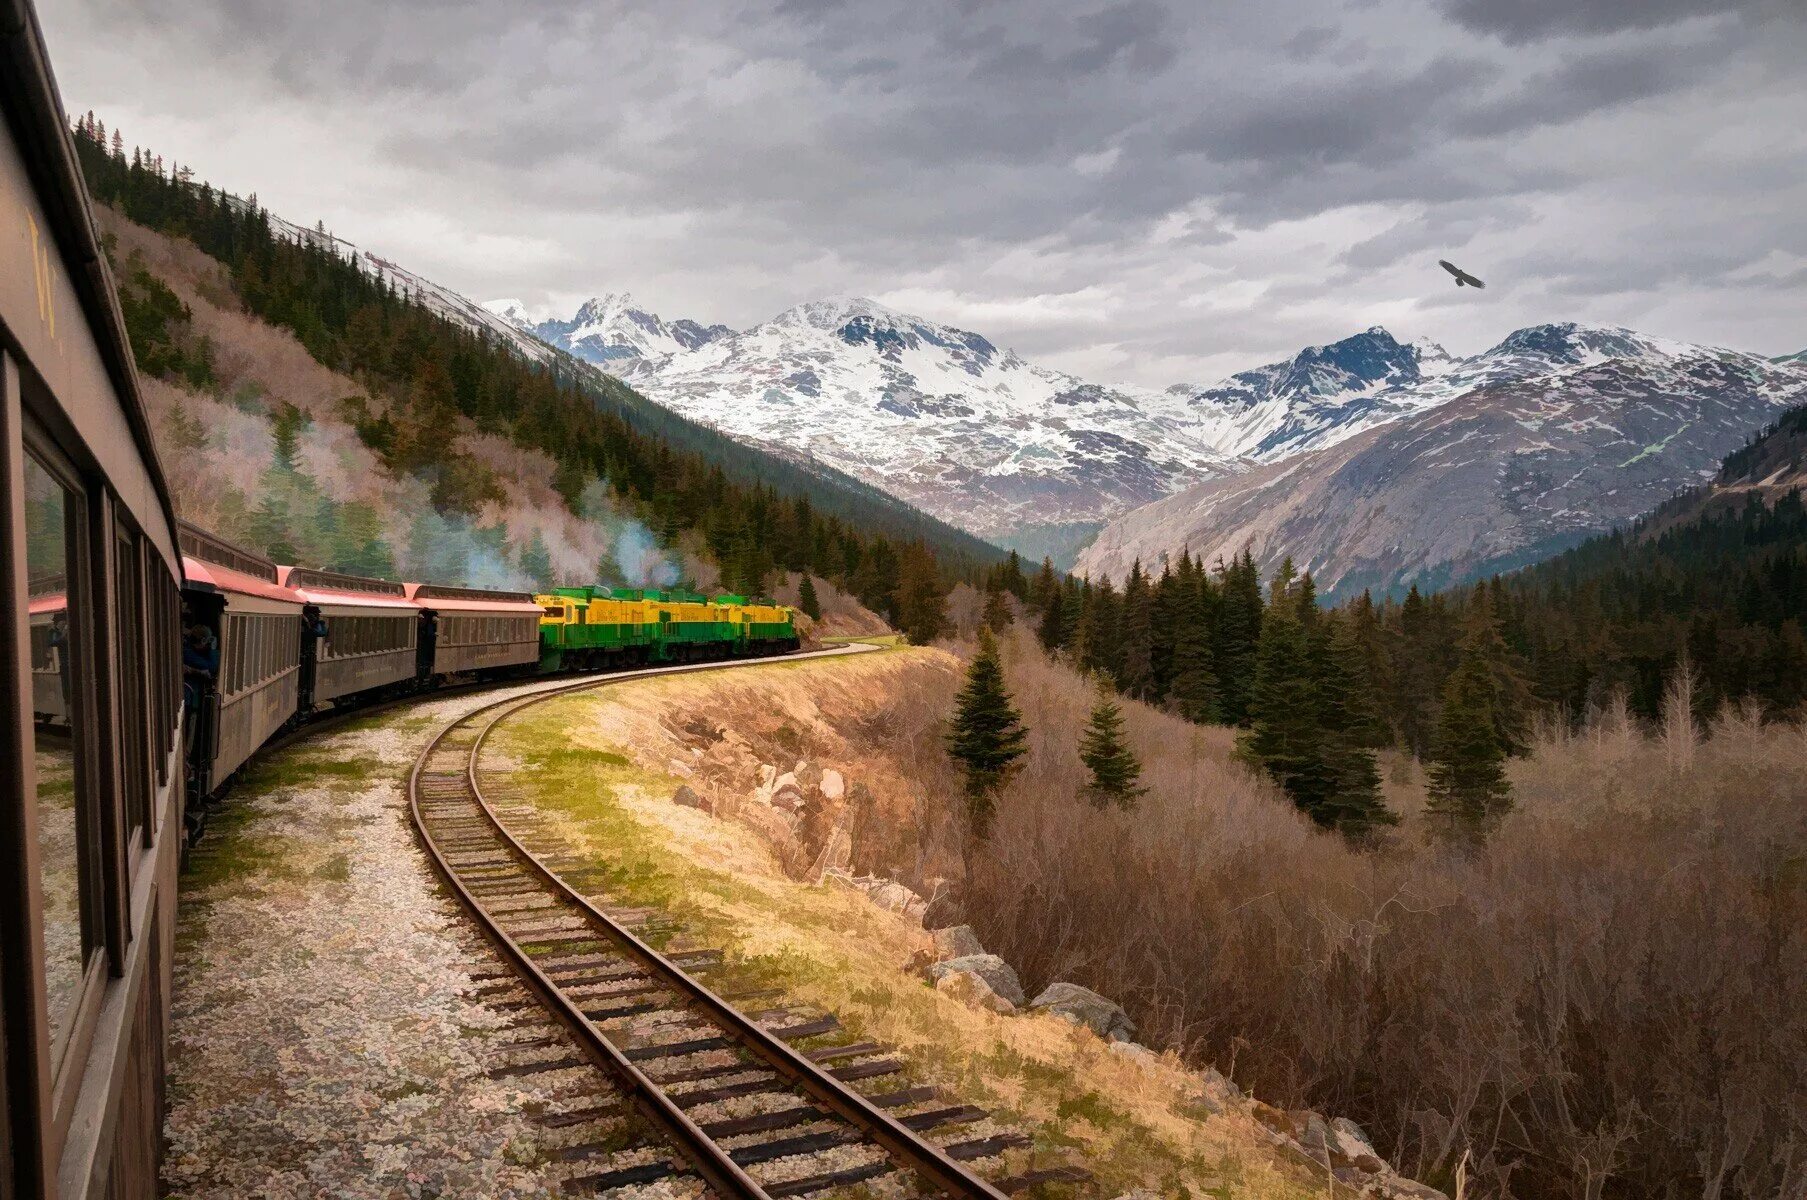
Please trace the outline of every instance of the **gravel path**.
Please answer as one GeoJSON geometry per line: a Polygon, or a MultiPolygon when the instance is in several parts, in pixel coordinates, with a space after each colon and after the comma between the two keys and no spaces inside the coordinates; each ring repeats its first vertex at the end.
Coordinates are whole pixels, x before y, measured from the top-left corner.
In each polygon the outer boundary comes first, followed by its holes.
{"type": "Polygon", "coordinates": [[[545,1026],[534,1006],[509,1007],[518,992],[488,977],[501,966],[440,887],[412,837],[405,805],[405,775],[430,733],[455,716],[504,695],[494,691],[417,705],[283,751],[232,793],[184,881],[172,1008],[166,1190],[181,1197],[549,1197],[575,1168],[555,1154],[561,1146],[619,1138],[626,1145],[639,1140],[631,1118],[611,1117],[563,1129],[536,1116],[609,1103],[587,1069],[498,1075],[497,1061],[521,1065],[561,1058],[570,1044],[561,1030],[545,1026]]]}

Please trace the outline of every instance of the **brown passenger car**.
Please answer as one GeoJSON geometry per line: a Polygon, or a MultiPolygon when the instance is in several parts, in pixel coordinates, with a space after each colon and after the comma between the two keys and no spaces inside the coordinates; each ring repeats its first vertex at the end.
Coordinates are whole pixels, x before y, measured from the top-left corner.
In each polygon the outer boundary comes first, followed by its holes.
{"type": "Polygon", "coordinates": [[[415,583],[405,584],[406,595],[422,611],[421,674],[436,679],[456,675],[492,675],[537,665],[540,659],[539,608],[530,594],[415,583]]]}
{"type": "Polygon", "coordinates": [[[341,699],[411,683],[418,676],[417,649],[421,610],[407,598],[404,584],[291,566],[279,568],[278,582],[298,595],[305,607],[301,659],[300,703],[302,712],[341,699]]]}
{"type": "Polygon", "coordinates": [[[25,0],[0,0],[0,474],[0,788],[0,1197],[155,1197],[177,877],[183,830],[182,706],[178,659],[181,568],[175,524],[138,389],[129,346],[34,13],[25,0]]]}

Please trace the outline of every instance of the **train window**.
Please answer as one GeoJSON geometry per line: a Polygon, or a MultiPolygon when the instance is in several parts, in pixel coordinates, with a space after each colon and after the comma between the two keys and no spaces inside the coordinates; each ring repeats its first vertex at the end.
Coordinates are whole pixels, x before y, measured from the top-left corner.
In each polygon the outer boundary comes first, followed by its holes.
{"type": "Polygon", "coordinates": [[[138,840],[149,827],[150,799],[148,793],[150,753],[145,705],[145,683],[141,563],[137,539],[122,527],[115,539],[113,618],[118,632],[116,676],[125,826],[132,840],[138,840]]]}
{"type": "Polygon", "coordinates": [[[80,761],[88,728],[82,682],[93,675],[84,662],[87,603],[81,589],[81,499],[34,456],[25,459],[25,507],[30,620],[33,636],[31,745],[35,780],[38,892],[41,897],[44,978],[53,1062],[60,1062],[68,1047],[95,948],[93,821],[85,809],[86,782],[80,761]]]}

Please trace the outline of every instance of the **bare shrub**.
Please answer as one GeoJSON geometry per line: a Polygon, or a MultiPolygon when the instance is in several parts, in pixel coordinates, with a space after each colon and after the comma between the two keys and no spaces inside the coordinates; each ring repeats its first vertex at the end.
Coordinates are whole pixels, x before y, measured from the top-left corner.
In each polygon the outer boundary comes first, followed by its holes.
{"type": "MultiPolygon", "coordinates": [[[[1363,853],[1311,827],[1269,786],[1230,761],[1231,731],[1198,728],[1135,704],[1124,709],[1150,792],[1133,813],[1099,812],[1077,799],[1084,776],[1075,749],[1088,695],[1080,679],[1019,635],[1010,641],[1009,676],[1032,736],[1024,770],[1002,797],[990,853],[968,884],[965,918],[1036,987],[1059,977],[1092,986],[1126,1004],[1147,1041],[1220,1065],[1266,1100],[1354,1116],[1402,1169],[1448,1188],[1465,1158],[1468,1196],[1575,1197],[1798,1197],[1807,1183],[1807,731],[1736,709],[1721,714],[1705,742],[1680,717],[1686,683],[1671,690],[1679,711],[1656,738],[1637,729],[1621,703],[1608,702],[1580,735],[1548,729],[1511,772],[1519,807],[1482,855],[1462,858],[1425,847],[1409,820],[1391,846],[1363,853]]],[[[1403,808],[1421,785],[1402,767],[1387,785],[1403,808]]]]}

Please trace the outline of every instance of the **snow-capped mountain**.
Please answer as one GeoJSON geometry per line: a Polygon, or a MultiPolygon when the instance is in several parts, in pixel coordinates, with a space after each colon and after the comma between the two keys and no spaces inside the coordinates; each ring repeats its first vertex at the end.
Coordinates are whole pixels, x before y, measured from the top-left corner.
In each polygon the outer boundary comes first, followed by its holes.
{"type": "Polygon", "coordinates": [[[724,325],[705,326],[688,318],[669,322],[642,308],[626,293],[606,293],[584,302],[570,318],[551,317],[535,321],[518,299],[495,300],[483,306],[492,314],[577,357],[621,374],[643,360],[653,360],[696,348],[734,332],[724,325]]]}
{"type": "Polygon", "coordinates": [[[1263,465],[1240,476],[1207,482],[1136,510],[1109,524],[1079,558],[1079,570],[1121,578],[1136,558],[1150,563],[1185,546],[1211,560],[1249,548],[1269,572],[1287,555],[1315,574],[1323,595],[1346,595],[1366,587],[1393,593],[1409,585],[1440,586],[1528,563],[1648,511],[1682,487],[1696,484],[1781,410],[1807,401],[1807,368],[1751,355],[1652,338],[1625,330],[1562,324],[1521,329],[1484,354],[1455,363],[1407,390],[1402,402],[1429,393],[1419,410],[1319,449],[1263,465]]]}
{"type": "MultiPolygon", "coordinates": [[[[592,302],[569,321],[541,322],[528,328],[599,362],[660,403],[742,440],[802,453],[848,472],[951,522],[1039,557],[1044,551],[1064,560],[1103,520],[1198,480],[1247,467],[1203,438],[1189,417],[1151,390],[1106,387],[1025,361],[980,335],[898,312],[866,299],[840,298],[802,304],[742,333],[695,326],[704,336],[685,346],[681,326],[617,303],[592,302]],[[599,330],[587,346],[579,329],[599,330]],[[614,346],[632,349],[601,359],[614,346]],[[581,324],[585,313],[607,319],[581,324]]],[[[492,311],[518,317],[518,307],[498,302],[492,311]]]]}

